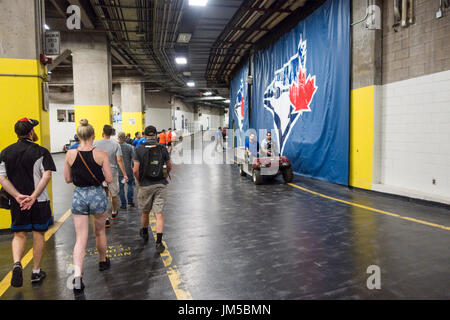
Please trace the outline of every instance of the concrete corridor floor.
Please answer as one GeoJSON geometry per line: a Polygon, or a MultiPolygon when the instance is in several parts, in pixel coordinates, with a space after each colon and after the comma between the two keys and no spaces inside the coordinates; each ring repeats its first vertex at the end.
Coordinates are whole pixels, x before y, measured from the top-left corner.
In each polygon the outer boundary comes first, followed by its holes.
{"type": "MultiPolygon", "coordinates": [[[[77,298],[67,286],[75,237],[72,217],[63,216],[71,206],[72,186],[66,185],[63,179],[64,155],[54,155],[58,170],[53,179],[55,222],[63,217],[67,218],[48,241],[42,267],[48,275],[41,285],[32,286],[30,280],[32,262],[24,269],[24,287],[13,288],[3,282],[4,292],[0,299],[206,299],[276,299],[450,299],[450,249],[450,217],[448,208],[415,202],[395,197],[351,189],[333,184],[297,176],[292,185],[284,184],[280,178],[256,187],[249,178],[240,177],[236,165],[185,165],[175,166],[168,189],[168,201],[165,211],[166,228],[163,236],[168,250],[160,256],[155,251],[153,238],[146,245],[139,236],[140,215],[137,209],[121,210],[118,218],[107,231],[108,253],[112,261],[111,269],[102,273],[98,271],[94,235],[90,233],[85,264],[85,295],[77,298]],[[366,282],[369,276],[366,269],[372,265],[379,266],[381,271],[381,289],[368,290],[366,282]]],[[[5,278],[12,266],[10,234],[0,235],[0,281],[5,278]]],[[[26,250],[31,249],[31,236],[26,250]]]]}

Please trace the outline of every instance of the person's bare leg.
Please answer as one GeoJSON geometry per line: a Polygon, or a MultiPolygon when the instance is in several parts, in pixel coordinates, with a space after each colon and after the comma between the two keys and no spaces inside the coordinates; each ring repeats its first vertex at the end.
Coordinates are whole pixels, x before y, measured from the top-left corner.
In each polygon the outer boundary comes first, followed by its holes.
{"type": "Polygon", "coordinates": [[[96,245],[99,257],[99,261],[102,262],[106,261],[106,245],[107,241],[106,236],[105,229],[104,227],[107,215],[107,212],[104,213],[99,215],[95,215],[94,218],[94,229],[96,237],[96,245]]]}
{"type": "Polygon", "coordinates": [[[142,228],[148,228],[149,224],[149,216],[150,212],[148,211],[142,211],[142,212],[141,218],[142,228]]]}
{"type": "Polygon", "coordinates": [[[164,217],[162,213],[158,214],[155,213],[156,221],[156,232],[159,233],[163,233],[164,229],[164,217]]]}
{"type": "Polygon", "coordinates": [[[12,250],[14,263],[22,261],[21,260],[26,247],[27,233],[28,232],[14,232],[14,237],[12,241],[12,250]]]}
{"type": "Polygon", "coordinates": [[[83,265],[85,254],[88,237],[89,227],[89,216],[85,215],[73,215],[75,229],[76,235],[76,242],[74,247],[73,258],[73,262],[75,270],[74,277],[81,277],[82,275],[83,265]]]}
{"type": "Polygon", "coordinates": [[[33,261],[34,265],[33,270],[37,270],[41,267],[40,266],[44,252],[45,244],[45,234],[46,233],[42,232],[33,231],[33,261]]]}
{"type": "Polygon", "coordinates": [[[117,212],[118,206],[118,196],[114,196],[116,197],[112,197],[112,212],[117,212]]]}

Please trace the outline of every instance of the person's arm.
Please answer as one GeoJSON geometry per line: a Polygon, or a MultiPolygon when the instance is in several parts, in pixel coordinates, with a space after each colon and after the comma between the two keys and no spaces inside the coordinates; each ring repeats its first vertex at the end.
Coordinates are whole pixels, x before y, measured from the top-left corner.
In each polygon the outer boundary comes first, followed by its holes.
{"type": "Polygon", "coordinates": [[[72,172],[70,163],[71,151],[69,151],[66,155],[65,161],[64,176],[66,183],[69,184],[73,182],[72,172]]]}
{"type": "Polygon", "coordinates": [[[97,150],[97,152],[101,152],[102,162],[102,168],[105,179],[105,180],[107,183],[111,183],[113,179],[108,155],[105,151],[99,150],[97,150]]]}
{"type": "Polygon", "coordinates": [[[123,174],[124,179],[126,183],[128,182],[128,178],[125,168],[123,160],[123,157],[121,156],[117,156],[117,161],[120,168],[123,174]]]}
{"type": "Polygon", "coordinates": [[[23,203],[22,211],[23,210],[27,210],[31,209],[31,208],[36,201],[37,199],[42,193],[51,179],[52,175],[52,170],[48,170],[43,173],[42,177],[31,196],[28,197],[23,203]]]}
{"type": "Polygon", "coordinates": [[[17,191],[14,185],[8,180],[6,176],[0,176],[0,185],[5,189],[7,193],[13,197],[19,204],[22,208],[23,203],[27,200],[28,200],[28,196],[24,195],[17,191]]]}
{"type": "Polygon", "coordinates": [[[137,182],[139,183],[139,169],[140,163],[135,158],[134,163],[133,170],[133,174],[137,182]]]}
{"type": "Polygon", "coordinates": [[[261,149],[262,153],[264,153],[268,154],[269,153],[267,149],[265,147],[266,143],[263,141],[261,145],[261,149]]]}

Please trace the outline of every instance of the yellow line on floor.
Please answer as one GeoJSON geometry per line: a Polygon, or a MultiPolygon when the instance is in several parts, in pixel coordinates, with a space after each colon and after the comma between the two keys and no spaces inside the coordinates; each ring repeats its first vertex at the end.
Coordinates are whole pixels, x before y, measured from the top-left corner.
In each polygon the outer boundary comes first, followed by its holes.
{"type": "MultiPolygon", "coordinates": [[[[168,276],[176,296],[178,300],[193,300],[193,299],[190,293],[187,289],[184,283],[178,270],[177,266],[172,264],[173,260],[167,245],[164,240],[162,244],[166,247],[165,251],[161,255],[162,260],[164,265],[167,269],[166,273],[168,276]]],[[[156,242],[156,219],[152,213],[150,216],[150,225],[156,242]]]]}
{"type": "Polygon", "coordinates": [[[377,209],[359,204],[332,197],[319,193],[297,185],[292,183],[287,183],[291,186],[306,192],[328,199],[339,202],[343,203],[370,211],[379,213],[391,216],[396,218],[410,221],[429,226],[446,230],[450,230],[450,227],[433,223],[426,221],[409,217],[401,216],[401,215],[377,209]]]}
{"type": "MultiPolygon", "coordinates": [[[[48,241],[55,232],[59,229],[69,216],[70,216],[71,212],[69,209],[53,226],[49,228],[49,229],[45,234],[45,241],[48,241]]],[[[5,293],[10,286],[12,276],[12,272],[10,271],[2,280],[0,283],[0,297],[5,293]]],[[[28,264],[29,264],[33,257],[33,249],[30,249],[25,255],[22,259],[21,262],[24,270],[28,264]]]]}

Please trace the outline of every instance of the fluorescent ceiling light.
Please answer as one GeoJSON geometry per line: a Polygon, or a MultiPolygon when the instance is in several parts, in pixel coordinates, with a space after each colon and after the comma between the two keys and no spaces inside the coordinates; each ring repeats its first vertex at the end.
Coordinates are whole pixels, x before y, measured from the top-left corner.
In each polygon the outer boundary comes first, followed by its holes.
{"type": "Polygon", "coordinates": [[[184,65],[187,64],[187,59],[184,57],[176,57],[175,59],[176,63],[180,65],[184,65]]]}
{"type": "Polygon", "coordinates": [[[50,27],[46,24],[44,24],[45,31],[46,30],[50,30],[50,27]]]}
{"type": "Polygon", "coordinates": [[[195,87],[195,82],[191,81],[189,81],[188,83],[187,81],[187,86],[191,87],[195,87]]]}
{"type": "Polygon", "coordinates": [[[187,72],[183,72],[184,77],[185,76],[189,76],[188,77],[192,75],[193,74],[189,71],[185,71],[187,72]]]}
{"type": "Polygon", "coordinates": [[[189,0],[189,5],[194,6],[206,6],[206,5],[208,1],[206,0],[189,0]]]}
{"type": "Polygon", "coordinates": [[[208,92],[204,92],[203,95],[206,96],[211,96],[214,94],[212,92],[206,91],[208,92]]]}
{"type": "Polygon", "coordinates": [[[177,40],[178,43],[189,43],[191,39],[192,35],[191,33],[179,33],[177,40]]]}
{"type": "Polygon", "coordinates": [[[229,104],[230,103],[230,99],[228,99],[224,101],[224,103],[229,104]]]}

